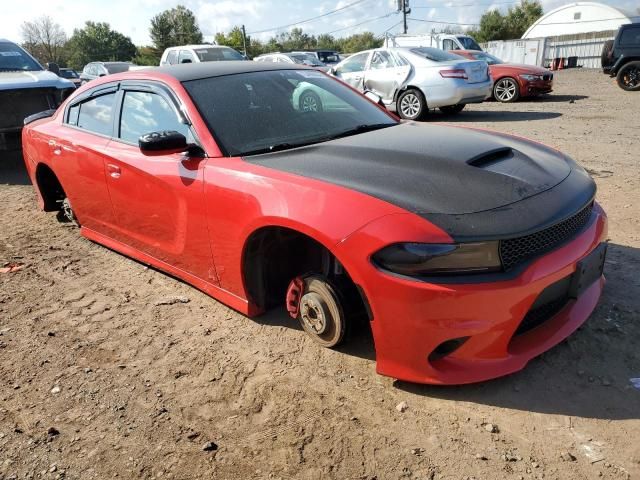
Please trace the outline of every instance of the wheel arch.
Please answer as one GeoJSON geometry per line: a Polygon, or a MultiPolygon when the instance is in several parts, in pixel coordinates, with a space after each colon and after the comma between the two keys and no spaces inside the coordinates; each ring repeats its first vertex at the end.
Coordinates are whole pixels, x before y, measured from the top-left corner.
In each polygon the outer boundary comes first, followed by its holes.
{"type": "Polygon", "coordinates": [[[349,310],[360,309],[368,313],[368,304],[363,290],[357,286],[348,272],[348,266],[339,258],[330,242],[312,229],[304,225],[293,225],[288,222],[273,222],[254,228],[244,241],[241,254],[241,277],[244,290],[252,311],[262,313],[280,304],[284,304],[286,290],[290,281],[296,276],[312,272],[321,273],[329,278],[348,297],[349,310]]]}
{"type": "Polygon", "coordinates": [[[427,104],[428,106],[428,98],[427,94],[424,89],[416,85],[416,84],[411,83],[402,86],[395,91],[393,101],[396,102],[400,94],[407,90],[411,89],[415,89],[420,91],[424,97],[427,104]]]}
{"type": "Polygon", "coordinates": [[[35,168],[35,186],[39,194],[42,203],[41,206],[44,211],[57,211],[61,209],[61,203],[67,195],[58,177],[50,166],[40,161],[35,168]]]}

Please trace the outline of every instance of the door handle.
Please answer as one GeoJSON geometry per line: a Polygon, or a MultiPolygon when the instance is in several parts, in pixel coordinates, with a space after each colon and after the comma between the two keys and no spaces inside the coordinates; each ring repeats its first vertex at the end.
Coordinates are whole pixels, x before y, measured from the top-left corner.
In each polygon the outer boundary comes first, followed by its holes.
{"type": "Polygon", "coordinates": [[[112,164],[107,164],[107,170],[109,174],[112,178],[119,178],[121,175],[121,170],[119,166],[112,164]]]}
{"type": "Polygon", "coordinates": [[[48,142],[48,144],[52,149],[53,154],[58,155],[62,154],[61,153],[61,150],[60,145],[57,144],[55,140],[51,139],[49,139],[48,142]]]}

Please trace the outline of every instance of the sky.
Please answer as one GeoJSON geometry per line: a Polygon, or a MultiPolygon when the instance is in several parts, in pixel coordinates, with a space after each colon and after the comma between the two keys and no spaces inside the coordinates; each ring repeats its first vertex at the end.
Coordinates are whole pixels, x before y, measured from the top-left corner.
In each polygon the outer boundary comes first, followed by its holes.
{"type": "MultiPolygon", "coordinates": [[[[340,11],[315,20],[297,25],[306,32],[315,34],[330,33],[338,37],[366,31],[381,35],[386,31],[400,34],[402,18],[400,14],[395,12],[396,0],[220,0],[84,0],[77,1],[61,0],[24,0],[14,1],[4,0],[0,17],[0,36],[16,42],[22,42],[20,25],[24,22],[32,20],[42,15],[49,15],[71,36],[74,28],[81,28],[86,20],[106,22],[114,29],[130,37],[136,45],[150,44],[149,33],[150,20],[155,14],[181,3],[191,9],[195,14],[206,41],[211,41],[217,32],[226,32],[236,25],[244,24],[248,33],[262,40],[293,27],[287,25],[312,18],[342,7],[346,7],[340,11]]],[[[409,0],[412,11],[410,16],[420,20],[408,21],[409,33],[423,33],[445,25],[440,21],[461,24],[461,28],[470,28],[477,24],[482,13],[495,7],[503,11],[519,2],[511,0],[409,0]]],[[[638,0],[600,0],[602,2],[634,14],[640,14],[638,0]]],[[[567,0],[540,0],[546,12],[567,3],[567,0]]]]}

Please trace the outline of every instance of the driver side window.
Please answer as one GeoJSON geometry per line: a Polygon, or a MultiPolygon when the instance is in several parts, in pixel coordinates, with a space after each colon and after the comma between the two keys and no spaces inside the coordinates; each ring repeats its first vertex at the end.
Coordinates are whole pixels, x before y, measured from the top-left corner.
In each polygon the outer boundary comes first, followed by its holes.
{"type": "Polygon", "coordinates": [[[185,50],[181,50],[178,59],[178,63],[182,64],[183,63],[191,63],[195,62],[195,60],[193,54],[189,51],[185,50]]]}
{"type": "Polygon", "coordinates": [[[459,47],[455,44],[453,40],[449,39],[444,39],[443,42],[443,50],[447,51],[448,50],[459,50],[459,47]]]}
{"type": "Polygon", "coordinates": [[[348,59],[336,70],[336,74],[338,75],[346,73],[360,72],[365,70],[366,63],[369,53],[361,53],[352,56],[348,59]]]}
{"type": "Polygon", "coordinates": [[[373,55],[370,66],[370,69],[382,69],[391,68],[396,66],[395,62],[390,53],[385,51],[376,51],[373,55]]]}
{"type": "Polygon", "coordinates": [[[191,134],[189,126],[181,122],[171,105],[161,96],[153,92],[126,91],[124,97],[121,116],[119,138],[126,142],[137,144],[139,138],[143,135],[153,132],[172,130],[185,135],[188,143],[193,143],[194,139],[191,134]]]}

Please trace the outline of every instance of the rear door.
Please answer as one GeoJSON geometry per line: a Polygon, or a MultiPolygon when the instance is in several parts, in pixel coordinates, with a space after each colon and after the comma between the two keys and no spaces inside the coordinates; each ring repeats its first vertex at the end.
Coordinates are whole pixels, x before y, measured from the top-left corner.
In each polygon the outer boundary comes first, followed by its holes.
{"type": "Polygon", "coordinates": [[[336,67],[334,75],[358,90],[363,91],[364,89],[364,76],[368,59],[370,55],[370,52],[361,52],[363,53],[355,54],[336,67]]]}
{"type": "Polygon", "coordinates": [[[383,101],[388,104],[392,103],[396,92],[404,83],[408,77],[411,71],[411,66],[407,61],[394,55],[389,50],[376,50],[373,53],[364,77],[364,86],[365,90],[370,90],[382,97],[383,101]]]}
{"type": "Polygon", "coordinates": [[[55,169],[59,176],[80,223],[85,227],[110,236],[115,223],[104,171],[104,150],[113,132],[115,100],[117,95],[117,84],[98,87],[69,105],[65,112],[65,116],[57,138],[52,138],[49,142],[55,169]]]}
{"type": "Polygon", "coordinates": [[[209,282],[217,283],[208,235],[203,182],[203,169],[207,159],[179,154],[148,156],[142,153],[138,146],[138,137],[152,132],[174,130],[185,135],[189,143],[197,143],[191,128],[179,111],[175,97],[167,90],[156,85],[124,83],[119,95],[118,121],[114,138],[107,146],[105,164],[107,183],[112,201],[118,229],[118,240],[164,262],[209,282]]]}

